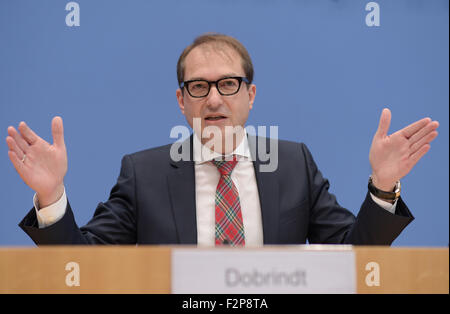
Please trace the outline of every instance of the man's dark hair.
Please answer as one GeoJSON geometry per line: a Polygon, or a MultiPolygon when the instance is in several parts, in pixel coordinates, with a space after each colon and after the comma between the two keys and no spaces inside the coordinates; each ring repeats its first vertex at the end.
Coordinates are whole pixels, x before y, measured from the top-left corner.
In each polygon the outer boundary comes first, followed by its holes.
{"type": "Polygon", "coordinates": [[[188,54],[196,47],[207,44],[214,46],[219,47],[224,45],[229,47],[236,51],[241,57],[242,61],[242,66],[245,72],[245,76],[248,80],[250,85],[252,83],[254,74],[253,65],[250,56],[247,51],[245,47],[236,39],[230,36],[222,34],[216,33],[206,33],[196,38],[191,45],[187,46],[179,57],[177,65],[177,77],[179,86],[184,80],[185,68],[185,60],[188,54]]]}

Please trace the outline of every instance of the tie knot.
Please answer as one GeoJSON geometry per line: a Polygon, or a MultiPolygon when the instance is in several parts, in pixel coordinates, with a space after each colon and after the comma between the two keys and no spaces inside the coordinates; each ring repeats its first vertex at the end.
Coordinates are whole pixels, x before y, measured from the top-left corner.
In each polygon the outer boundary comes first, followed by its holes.
{"type": "Polygon", "coordinates": [[[233,156],[233,160],[226,161],[220,160],[212,160],[212,162],[218,169],[221,175],[224,176],[231,175],[232,172],[238,161],[236,160],[236,156],[233,156]]]}

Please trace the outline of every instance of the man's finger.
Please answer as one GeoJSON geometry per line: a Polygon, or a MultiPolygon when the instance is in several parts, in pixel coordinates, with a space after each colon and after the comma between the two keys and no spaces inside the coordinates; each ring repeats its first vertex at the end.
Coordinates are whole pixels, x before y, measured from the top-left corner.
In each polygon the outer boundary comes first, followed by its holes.
{"type": "Polygon", "coordinates": [[[409,142],[410,140],[410,146],[411,146],[420,140],[424,137],[438,128],[439,124],[437,121],[434,121],[427,124],[410,137],[409,142]]]}
{"type": "Polygon", "coordinates": [[[13,138],[21,150],[26,153],[27,152],[29,148],[29,144],[27,143],[23,137],[14,127],[10,126],[7,130],[8,130],[8,134],[13,138]]]}
{"type": "Polygon", "coordinates": [[[429,118],[425,118],[420,120],[419,120],[402,129],[401,131],[404,136],[409,139],[410,138],[417,132],[420,130],[429,123],[431,122],[431,119],[429,118]]]}
{"type": "Polygon", "coordinates": [[[386,137],[390,126],[391,118],[391,113],[389,109],[388,108],[384,108],[381,114],[378,129],[376,135],[380,137],[386,137]]]}
{"type": "Polygon", "coordinates": [[[18,173],[21,174],[23,170],[24,164],[22,161],[17,155],[14,151],[8,151],[8,155],[10,159],[13,164],[13,165],[18,173]]]}
{"type": "Polygon", "coordinates": [[[431,146],[429,145],[431,144],[426,144],[421,147],[416,152],[411,155],[410,156],[410,160],[413,167],[426,153],[427,153],[431,146]]]}
{"type": "Polygon", "coordinates": [[[56,146],[58,146],[62,147],[65,145],[64,142],[64,135],[63,122],[61,117],[57,116],[53,118],[52,123],[52,129],[53,141],[56,146]]]}
{"type": "Polygon", "coordinates": [[[29,145],[31,145],[35,144],[39,137],[31,130],[26,123],[22,121],[19,125],[19,127],[18,128],[22,136],[29,145]]]}
{"type": "Polygon", "coordinates": [[[23,152],[17,144],[15,140],[10,136],[9,135],[6,139],[7,144],[9,148],[9,150],[15,152],[16,155],[19,156],[24,157],[22,156],[26,153],[24,152],[23,152]]]}
{"type": "Polygon", "coordinates": [[[417,151],[424,145],[428,144],[434,140],[437,137],[438,133],[437,131],[433,131],[420,139],[420,140],[413,144],[410,148],[410,154],[414,154],[417,151]]]}

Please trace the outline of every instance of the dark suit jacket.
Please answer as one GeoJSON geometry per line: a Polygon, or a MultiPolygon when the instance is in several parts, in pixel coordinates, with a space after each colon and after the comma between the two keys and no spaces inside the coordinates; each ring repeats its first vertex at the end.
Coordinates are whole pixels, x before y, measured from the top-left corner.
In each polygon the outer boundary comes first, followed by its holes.
{"type": "MultiPolygon", "coordinates": [[[[169,154],[171,145],[167,145],[123,156],[120,175],[110,194],[108,201],[99,204],[93,217],[86,226],[78,228],[69,201],[63,218],[55,224],[39,230],[34,207],[19,225],[37,244],[197,244],[194,161],[172,161],[169,154]]],[[[279,140],[278,145],[278,168],[273,172],[260,172],[261,161],[257,157],[254,164],[262,214],[264,244],[299,244],[310,243],[376,245],[390,245],[405,227],[414,219],[401,198],[398,202],[395,216],[379,206],[367,194],[357,217],[337,203],[335,196],[328,191],[329,183],[318,169],[307,147],[303,144],[279,140]]],[[[249,144],[253,149],[258,142],[249,138],[249,144]]],[[[190,140],[192,152],[192,135],[190,140]]]]}

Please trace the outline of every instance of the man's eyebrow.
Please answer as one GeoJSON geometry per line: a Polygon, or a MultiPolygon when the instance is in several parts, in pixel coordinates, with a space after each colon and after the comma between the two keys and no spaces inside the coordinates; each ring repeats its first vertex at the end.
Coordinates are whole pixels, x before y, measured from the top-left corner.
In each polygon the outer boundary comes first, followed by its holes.
{"type": "MultiPolygon", "coordinates": [[[[234,77],[241,76],[234,73],[230,73],[222,75],[221,75],[219,79],[225,78],[228,77],[234,77]]],[[[185,81],[201,80],[209,81],[203,77],[194,77],[192,78],[191,78],[185,81]]]]}

